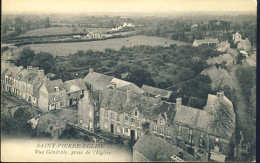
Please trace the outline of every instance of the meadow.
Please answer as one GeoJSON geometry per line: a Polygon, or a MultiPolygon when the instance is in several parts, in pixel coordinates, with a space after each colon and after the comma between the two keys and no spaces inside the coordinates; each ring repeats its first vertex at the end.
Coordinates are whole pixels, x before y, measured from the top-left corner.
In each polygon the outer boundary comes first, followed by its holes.
{"type": "Polygon", "coordinates": [[[89,28],[77,27],[77,30],[75,31],[73,31],[73,27],[50,27],[52,28],[47,28],[31,30],[19,36],[36,36],[53,35],[58,35],[67,34],[80,33],[84,33],[84,28],[86,31],[86,32],[90,31],[95,32],[99,32],[104,33],[110,29],[111,28],[89,28]]]}
{"type": "MultiPolygon", "coordinates": [[[[79,50],[87,51],[88,50],[99,51],[103,51],[107,48],[113,49],[115,50],[119,50],[122,46],[131,47],[135,45],[139,45],[162,46],[167,47],[171,45],[172,44],[182,45],[186,45],[189,43],[184,43],[182,42],[169,39],[160,37],[149,36],[145,36],[137,35],[139,36],[134,36],[122,38],[116,38],[112,39],[95,41],[87,42],[65,43],[40,44],[37,44],[25,45],[28,46],[37,53],[40,52],[45,52],[53,54],[55,56],[67,56],[67,55],[76,53],[79,50]]],[[[25,47],[26,46],[22,46],[18,48],[18,52],[19,51],[25,47]]]]}

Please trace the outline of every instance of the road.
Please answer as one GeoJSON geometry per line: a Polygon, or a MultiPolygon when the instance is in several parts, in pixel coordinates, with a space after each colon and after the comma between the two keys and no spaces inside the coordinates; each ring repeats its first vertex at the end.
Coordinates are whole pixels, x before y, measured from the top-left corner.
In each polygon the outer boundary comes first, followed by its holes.
{"type": "Polygon", "coordinates": [[[249,112],[249,101],[247,101],[245,97],[239,82],[235,74],[237,69],[238,69],[239,65],[237,65],[233,67],[229,72],[235,83],[234,87],[235,91],[235,101],[234,105],[236,108],[235,112],[237,117],[237,123],[241,128],[245,141],[248,142],[252,143],[252,140],[255,140],[255,134],[254,128],[252,122],[252,118],[249,112]]]}

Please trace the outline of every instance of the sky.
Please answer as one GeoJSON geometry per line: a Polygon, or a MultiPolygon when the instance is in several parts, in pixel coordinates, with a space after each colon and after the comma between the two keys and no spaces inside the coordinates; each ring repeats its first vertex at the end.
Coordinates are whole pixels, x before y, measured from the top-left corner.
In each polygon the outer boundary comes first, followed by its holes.
{"type": "Polygon", "coordinates": [[[2,13],[21,13],[25,12],[54,13],[149,13],[166,12],[170,13],[179,12],[206,12],[210,11],[215,12],[229,11],[234,12],[246,12],[250,11],[255,12],[257,7],[257,0],[2,0],[2,13]]]}

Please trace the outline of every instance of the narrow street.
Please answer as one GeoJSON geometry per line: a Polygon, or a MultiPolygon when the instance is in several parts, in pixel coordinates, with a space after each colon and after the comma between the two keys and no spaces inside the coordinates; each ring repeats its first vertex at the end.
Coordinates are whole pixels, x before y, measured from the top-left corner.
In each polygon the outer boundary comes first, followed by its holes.
{"type": "Polygon", "coordinates": [[[235,100],[234,107],[236,107],[235,111],[237,118],[237,123],[241,128],[242,132],[246,142],[252,142],[252,140],[255,140],[255,134],[254,128],[252,122],[252,118],[249,112],[249,105],[244,95],[241,86],[240,88],[240,84],[235,74],[237,69],[238,69],[239,65],[237,65],[233,67],[229,72],[235,83],[234,85],[235,93],[235,100]]]}

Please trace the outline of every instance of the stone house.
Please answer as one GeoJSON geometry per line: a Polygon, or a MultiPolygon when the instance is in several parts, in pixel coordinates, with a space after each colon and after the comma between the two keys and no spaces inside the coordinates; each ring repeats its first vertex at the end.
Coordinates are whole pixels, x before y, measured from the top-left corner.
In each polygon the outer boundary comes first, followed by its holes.
{"type": "Polygon", "coordinates": [[[207,39],[199,40],[194,39],[196,40],[194,40],[193,45],[194,47],[203,46],[209,46],[216,47],[219,43],[218,39],[216,38],[217,39],[208,38],[207,39]]]}
{"type": "Polygon", "coordinates": [[[61,79],[55,80],[53,80],[53,81],[47,78],[47,79],[44,80],[39,90],[39,96],[38,105],[41,110],[47,111],[55,109],[59,109],[67,107],[66,106],[66,90],[64,86],[64,84],[61,79]]]}
{"type": "Polygon", "coordinates": [[[5,82],[5,89],[3,89],[7,92],[9,92],[14,93],[15,89],[14,88],[14,82],[15,78],[17,75],[23,68],[22,66],[18,67],[11,63],[9,67],[7,67],[7,71],[5,73],[5,78],[4,76],[5,82]]]}
{"type": "Polygon", "coordinates": [[[76,79],[75,79],[67,81],[64,82],[64,85],[66,89],[66,101],[67,99],[66,104],[68,106],[75,106],[77,105],[79,100],[84,97],[84,92],[86,89],[85,81],[83,79],[79,78],[78,78],[76,79]]]}

